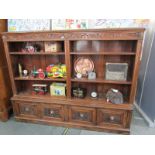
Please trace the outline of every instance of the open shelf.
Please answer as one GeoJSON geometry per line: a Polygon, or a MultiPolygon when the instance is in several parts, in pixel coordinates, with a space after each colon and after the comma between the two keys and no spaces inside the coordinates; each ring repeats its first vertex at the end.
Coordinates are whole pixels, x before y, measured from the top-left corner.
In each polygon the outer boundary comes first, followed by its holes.
{"type": "MultiPolygon", "coordinates": [[[[124,101],[124,103],[129,103],[129,99],[131,87],[131,85],[127,84],[125,84],[121,83],[123,84],[111,83],[94,83],[82,82],[78,82],[72,81],[72,87],[75,88],[80,88],[85,89],[85,98],[84,96],[83,100],[85,103],[85,99],[94,100],[98,101],[99,99],[102,102],[106,101],[106,95],[109,89],[110,90],[111,88],[119,90],[123,95],[124,101]],[[91,92],[97,92],[98,96],[97,100],[92,98],[91,96],[91,92]]],[[[72,96],[74,99],[73,93],[72,96]]]]}
{"type": "Polygon", "coordinates": [[[17,52],[10,52],[11,55],[65,55],[65,53],[63,52],[52,52],[54,53],[50,52],[37,52],[31,53],[17,52]]]}
{"type": "Polygon", "coordinates": [[[129,103],[125,101],[123,104],[113,104],[109,102],[107,102],[105,98],[101,98],[97,97],[99,98],[94,98],[87,96],[85,97],[80,99],[80,98],[73,97],[70,99],[75,100],[81,102],[85,101],[84,100],[88,102],[90,104],[94,104],[92,103],[99,104],[103,104],[114,105],[118,106],[116,105],[122,105],[127,104],[129,103]]]}
{"type": "Polygon", "coordinates": [[[23,80],[24,81],[28,80],[26,81],[64,81],[65,82],[66,81],[66,77],[64,78],[48,78],[42,79],[38,78],[26,77],[16,77],[13,79],[17,80],[21,80],[22,81],[23,80]]]}
{"type": "Polygon", "coordinates": [[[111,84],[109,83],[114,84],[125,84],[129,85],[133,82],[129,81],[119,81],[109,80],[105,80],[101,78],[93,79],[95,80],[90,80],[86,78],[82,78],[80,79],[76,78],[72,78],[71,81],[74,82],[78,82],[91,83],[107,83],[111,84]]]}
{"type": "Polygon", "coordinates": [[[48,100],[54,99],[58,99],[62,100],[66,99],[66,96],[51,96],[50,93],[46,93],[45,95],[34,95],[30,92],[32,91],[22,91],[24,92],[20,92],[16,95],[19,97],[31,98],[38,99],[44,99],[42,100],[46,99],[50,99],[48,100]]]}
{"type": "Polygon", "coordinates": [[[136,54],[133,52],[87,52],[83,51],[85,52],[72,52],[69,54],[74,55],[129,55],[133,56],[136,54]]]}

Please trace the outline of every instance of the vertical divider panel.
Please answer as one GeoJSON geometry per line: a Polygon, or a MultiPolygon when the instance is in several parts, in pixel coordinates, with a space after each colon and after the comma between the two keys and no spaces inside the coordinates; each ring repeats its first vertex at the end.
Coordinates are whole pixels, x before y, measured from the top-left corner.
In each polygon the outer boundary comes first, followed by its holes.
{"type": "Polygon", "coordinates": [[[142,44],[142,40],[137,40],[136,52],[136,56],[134,66],[133,76],[131,77],[133,77],[132,80],[132,84],[130,94],[130,98],[129,103],[133,104],[135,98],[137,86],[137,80],[139,71],[140,61],[141,52],[142,44]]]}
{"type": "Polygon", "coordinates": [[[14,79],[13,71],[12,66],[12,64],[9,51],[8,44],[9,44],[6,40],[5,42],[5,38],[3,35],[4,48],[6,52],[7,65],[8,65],[10,79],[12,84],[12,89],[14,94],[17,94],[17,91],[14,79]]]}
{"type": "Polygon", "coordinates": [[[67,98],[71,98],[71,69],[70,54],[70,44],[69,40],[65,40],[65,45],[64,43],[65,47],[65,62],[67,69],[67,75],[66,82],[67,94],[67,98]]]}

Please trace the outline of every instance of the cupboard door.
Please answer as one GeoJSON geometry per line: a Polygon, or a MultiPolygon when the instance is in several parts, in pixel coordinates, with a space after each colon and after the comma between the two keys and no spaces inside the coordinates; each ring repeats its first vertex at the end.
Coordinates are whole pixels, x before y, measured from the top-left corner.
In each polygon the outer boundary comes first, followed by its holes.
{"type": "Polygon", "coordinates": [[[127,112],[122,110],[116,110],[102,109],[98,109],[97,112],[97,124],[103,126],[112,126],[121,127],[125,127],[126,125],[126,121],[125,121],[127,117],[127,112]]]}
{"type": "Polygon", "coordinates": [[[45,119],[50,119],[55,120],[64,121],[64,107],[60,105],[48,105],[44,104],[42,107],[42,117],[45,119]]]}
{"type": "Polygon", "coordinates": [[[69,110],[69,121],[74,122],[88,124],[94,124],[96,120],[96,113],[95,109],[91,108],[79,107],[72,106],[74,107],[70,107],[69,110]]]}
{"type": "Polygon", "coordinates": [[[30,117],[28,116],[33,117],[37,117],[37,110],[38,112],[37,104],[33,103],[29,103],[23,102],[25,103],[17,103],[18,105],[19,115],[24,115],[30,117]]]}

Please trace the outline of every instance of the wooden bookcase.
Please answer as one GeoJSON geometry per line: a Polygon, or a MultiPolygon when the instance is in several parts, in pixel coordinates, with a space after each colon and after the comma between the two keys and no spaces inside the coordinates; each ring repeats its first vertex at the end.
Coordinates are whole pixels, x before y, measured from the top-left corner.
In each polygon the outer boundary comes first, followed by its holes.
{"type": "Polygon", "coordinates": [[[87,30],[54,31],[46,32],[11,33],[3,33],[3,39],[12,86],[13,94],[12,100],[14,112],[16,120],[30,122],[69,127],[83,128],[92,130],[116,132],[130,134],[130,125],[134,100],[136,91],[137,80],[141,54],[141,50],[143,38],[144,30],[143,28],[131,28],[129,29],[109,29],[87,30]],[[18,68],[18,63],[21,63],[27,70],[31,70],[34,65],[38,68],[45,70],[49,64],[55,64],[60,62],[67,65],[67,76],[63,78],[48,79],[48,78],[43,79],[35,78],[27,78],[19,77],[18,68]],[[47,95],[32,95],[31,91],[32,89],[32,84],[38,83],[41,84],[47,84],[48,86],[53,82],[57,82],[66,83],[66,97],[56,97],[50,96],[49,89],[47,95]],[[86,57],[91,59],[94,63],[95,72],[97,76],[95,80],[88,80],[88,78],[77,79],[75,77],[74,62],[80,57],[86,57]],[[127,80],[125,81],[105,80],[105,65],[107,62],[122,63],[127,63],[128,67],[127,80]],[[107,102],[105,97],[93,99],[90,96],[90,92],[95,89],[99,93],[105,95],[110,88],[118,89],[124,96],[124,104],[114,104],[107,102]],[[21,51],[22,47],[25,42],[34,43],[38,43],[42,48],[41,52],[35,53],[22,53],[21,51]],[[50,42],[57,41],[62,45],[62,50],[56,53],[46,53],[44,47],[44,43],[48,41],[50,42]],[[72,96],[72,87],[80,87],[88,89],[86,97],[82,99],[76,98],[72,96]]]}

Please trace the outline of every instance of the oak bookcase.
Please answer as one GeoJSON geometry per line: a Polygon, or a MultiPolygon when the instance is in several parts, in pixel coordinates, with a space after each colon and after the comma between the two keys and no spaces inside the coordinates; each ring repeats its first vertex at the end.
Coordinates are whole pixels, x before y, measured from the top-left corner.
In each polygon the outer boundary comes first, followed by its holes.
{"type": "Polygon", "coordinates": [[[144,30],[143,28],[123,28],[119,29],[103,29],[59,31],[16,33],[3,33],[3,39],[11,81],[13,93],[13,97],[11,99],[16,120],[30,122],[69,127],[74,127],[100,131],[105,131],[129,134],[130,132],[130,126],[133,106],[136,90],[138,73],[141,56],[141,52],[144,30]],[[19,77],[18,70],[18,63],[22,63],[26,69],[31,70],[34,65],[38,68],[45,69],[50,64],[59,62],[66,64],[67,70],[67,76],[64,78],[46,79],[32,78],[25,78],[19,77]],[[95,80],[89,80],[86,78],[79,79],[75,78],[74,64],[75,60],[80,57],[88,57],[93,60],[97,77],[95,80]],[[36,83],[49,85],[53,82],[61,82],[66,83],[66,97],[52,97],[49,92],[45,95],[31,95],[32,84],[36,83]],[[105,80],[105,66],[106,62],[122,63],[124,62],[128,64],[128,72],[126,81],[105,80]],[[124,104],[114,104],[107,102],[105,98],[92,99],[89,94],[91,90],[96,89],[100,93],[106,94],[106,93],[111,87],[119,90],[123,93],[124,99],[124,104]],[[21,49],[24,42],[37,42],[42,47],[42,51],[37,53],[22,53],[21,49]],[[46,53],[44,50],[44,45],[45,41],[59,41],[63,47],[62,50],[56,53],[46,53]],[[72,97],[72,87],[79,87],[79,86],[87,89],[87,93],[86,97],[82,99],[72,97]]]}

